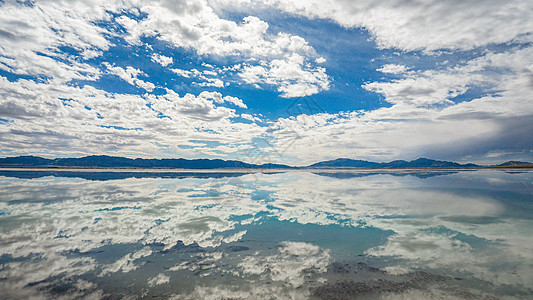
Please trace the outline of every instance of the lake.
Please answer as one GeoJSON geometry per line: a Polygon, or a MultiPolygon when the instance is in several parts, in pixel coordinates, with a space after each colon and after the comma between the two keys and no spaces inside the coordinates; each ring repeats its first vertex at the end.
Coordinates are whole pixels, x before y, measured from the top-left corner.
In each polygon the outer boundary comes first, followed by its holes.
{"type": "Polygon", "coordinates": [[[131,298],[196,299],[400,299],[425,298],[452,299],[533,298],[533,171],[493,170],[453,171],[449,170],[411,171],[312,172],[258,173],[184,173],[9,171],[0,171],[0,291],[4,299],[50,298],[127,299],[131,298]]]}

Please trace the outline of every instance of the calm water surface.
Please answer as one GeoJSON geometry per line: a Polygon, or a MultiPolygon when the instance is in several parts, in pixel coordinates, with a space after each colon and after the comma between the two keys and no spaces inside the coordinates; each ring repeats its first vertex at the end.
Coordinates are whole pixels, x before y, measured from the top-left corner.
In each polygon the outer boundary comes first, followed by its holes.
{"type": "Polygon", "coordinates": [[[3,299],[52,298],[128,299],[143,298],[204,299],[394,299],[398,298],[477,299],[533,299],[533,172],[507,172],[500,169],[456,172],[326,173],[294,172],[273,174],[154,174],[0,171],[0,291],[3,299]]]}

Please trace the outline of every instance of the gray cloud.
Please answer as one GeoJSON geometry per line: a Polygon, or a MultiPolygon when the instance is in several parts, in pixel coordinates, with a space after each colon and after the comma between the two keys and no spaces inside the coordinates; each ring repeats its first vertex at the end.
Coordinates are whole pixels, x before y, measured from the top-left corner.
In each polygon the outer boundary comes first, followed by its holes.
{"type": "MultiPolygon", "coordinates": [[[[420,149],[419,155],[423,156],[436,157],[448,159],[460,159],[466,157],[482,157],[486,156],[492,152],[508,152],[520,154],[530,151],[533,149],[533,119],[533,115],[502,118],[489,118],[496,124],[497,129],[487,134],[472,137],[453,144],[446,143],[436,144],[420,149]]],[[[533,155],[530,159],[533,159],[533,155]]]]}

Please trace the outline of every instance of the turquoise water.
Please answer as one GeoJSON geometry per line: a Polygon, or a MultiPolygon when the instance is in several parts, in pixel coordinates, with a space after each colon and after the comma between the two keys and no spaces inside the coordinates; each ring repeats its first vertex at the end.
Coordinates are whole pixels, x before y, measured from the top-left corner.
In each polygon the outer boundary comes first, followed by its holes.
{"type": "Polygon", "coordinates": [[[172,174],[0,171],[0,291],[4,299],[51,298],[129,299],[142,298],[185,299],[400,299],[425,298],[452,299],[533,298],[533,172],[510,172],[502,170],[480,170],[476,171],[423,171],[328,173],[294,172],[271,174],[172,174]]]}

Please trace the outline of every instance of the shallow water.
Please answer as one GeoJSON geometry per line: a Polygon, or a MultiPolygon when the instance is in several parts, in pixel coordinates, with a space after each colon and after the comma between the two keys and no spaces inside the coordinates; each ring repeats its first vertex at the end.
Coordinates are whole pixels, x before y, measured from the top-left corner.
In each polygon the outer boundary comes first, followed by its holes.
{"type": "Polygon", "coordinates": [[[49,298],[141,298],[212,299],[232,298],[255,299],[329,299],[460,298],[480,299],[503,298],[516,299],[533,298],[533,172],[507,172],[503,170],[479,170],[475,171],[416,171],[337,173],[292,172],[273,174],[168,174],[64,172],[0,171],[0,291],[4,299],[49,298]]]}

